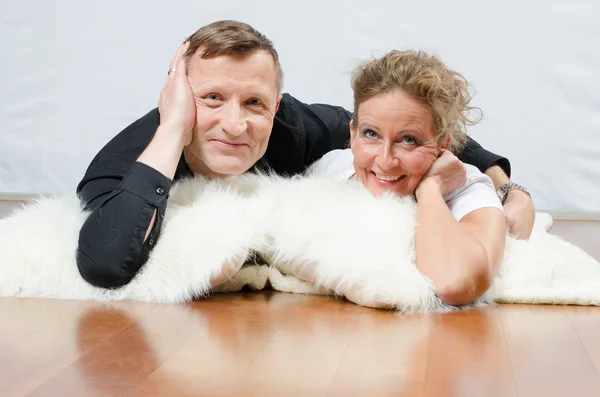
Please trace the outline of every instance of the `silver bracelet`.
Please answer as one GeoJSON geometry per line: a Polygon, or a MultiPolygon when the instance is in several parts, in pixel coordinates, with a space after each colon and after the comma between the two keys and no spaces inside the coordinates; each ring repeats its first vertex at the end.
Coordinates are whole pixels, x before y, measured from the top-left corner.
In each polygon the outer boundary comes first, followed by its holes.
{"type": "Polygon", "coordinates": [[[521,185],[518,184],[513,182],[509,182],[509,183],[503,185],[496,190],[496,193],[500,200],[503,206],[505,202],[508,194],[511,190],[519,190],[525,193],[531,197],[531,196],[527,189],[521,185]]]}

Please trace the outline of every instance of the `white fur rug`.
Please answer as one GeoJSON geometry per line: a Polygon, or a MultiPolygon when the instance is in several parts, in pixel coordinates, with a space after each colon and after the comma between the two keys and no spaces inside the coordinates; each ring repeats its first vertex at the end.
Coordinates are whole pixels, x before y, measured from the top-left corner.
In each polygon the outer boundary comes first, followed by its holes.
{"type": "MultiPolygon", "coordinates": [[[[115,290],[98,289],[80,279],[75,260],[78,231],[86,216],[75,196],[46,198],[18,210],[0,223],[0,296],[45,297],[70,299],[121,300],[129,299],[158,302],[185,302],[215,292],[237,291],[246,285],[257,290],[267,287],[286,292],[339,295],[363,306],[393,309],[406,312],[447,310],[437,297],[433,285],[417,271],[414,260],[415,203],[410,198],[372,197],[359,183],[310,178],[285,179],[263,176],[245,175],[222,181],[208,181],[200,177],[180,182],[173,187],[161,236],[142,271],[125,287],[115,290]],[[253,252],[258,253],[270,266],[246,263],[253,252]]],[[[548,214],[538,213],[533,234],[529,241],[520,241],[508,236],[504,264],[493,285],[480,302],[600,305],[600,264],[580,249],[547,232],[552,220],[548,214]]]]}

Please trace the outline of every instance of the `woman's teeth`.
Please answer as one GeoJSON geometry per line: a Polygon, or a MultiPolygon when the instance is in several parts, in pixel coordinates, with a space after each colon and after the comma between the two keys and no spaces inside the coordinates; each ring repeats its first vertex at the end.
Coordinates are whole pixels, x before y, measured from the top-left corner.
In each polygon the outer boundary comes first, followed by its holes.
{"type": "Polygon", "coordinates": [[[387,176],[375,173],[375,176],[380,180],[389,182],[396,181],[402,178],[402,176],[387,176]]]}

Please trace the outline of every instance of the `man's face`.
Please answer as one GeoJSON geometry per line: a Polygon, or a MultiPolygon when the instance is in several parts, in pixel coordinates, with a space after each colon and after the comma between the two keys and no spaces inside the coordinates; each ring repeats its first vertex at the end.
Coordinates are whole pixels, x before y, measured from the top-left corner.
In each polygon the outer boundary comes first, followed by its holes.
{"type": "Polygon", "coordinates": [[[279,105],[280,96],[278,91],[275,62],[268,52],[260,50],[245,57],[220,56],[204,60],[197,54],[190,60],[188,68],[188,77],[196,105],[196,120],[193,132],[192,143],[186,149],[186,160],[192,165],[195,172],[216,176],[224,176],[244,173],[264,155],[268,144],[275,114],[279,105]]]}

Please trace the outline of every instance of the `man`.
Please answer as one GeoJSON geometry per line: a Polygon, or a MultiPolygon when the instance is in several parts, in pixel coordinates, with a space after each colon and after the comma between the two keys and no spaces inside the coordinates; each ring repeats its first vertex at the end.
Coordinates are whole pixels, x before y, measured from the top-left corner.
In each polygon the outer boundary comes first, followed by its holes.
{"type": "MultiPolygon", "coordinates": [[[[199,29],[179,48],[170,65],[167,80],[160,96],[158,107],[130,125],[109,142],[93,159],[76,191],[91,213],[80,230],[77,260],[80,273],[87,282],[98,287],[113,288],[127,284],[145,263],[152,248],[158,239],[172,183],[195,173],[217,177],[243,173],[250,170],[267,169],[287,176],[301,173],[313,162],[331,150],[346,147],[349,137],[349,122],[352,114],[343,108],[319,104],[307,105],[286,94],[281,94],[283,75],[277,53],[271,41],[248,25],[234,21],[219,21],[199,29]]],[[[460,160],[476,166],[491,177],[498,187],[509,183],[510,165],[508,160],[485,150],[470,139],[460,160]]],[[[504,208],[516,219],[526,219],[516,224],[526,237],[530,233],[533,221],[533,206],[528,194],[511,189],[504,208]]]]}

